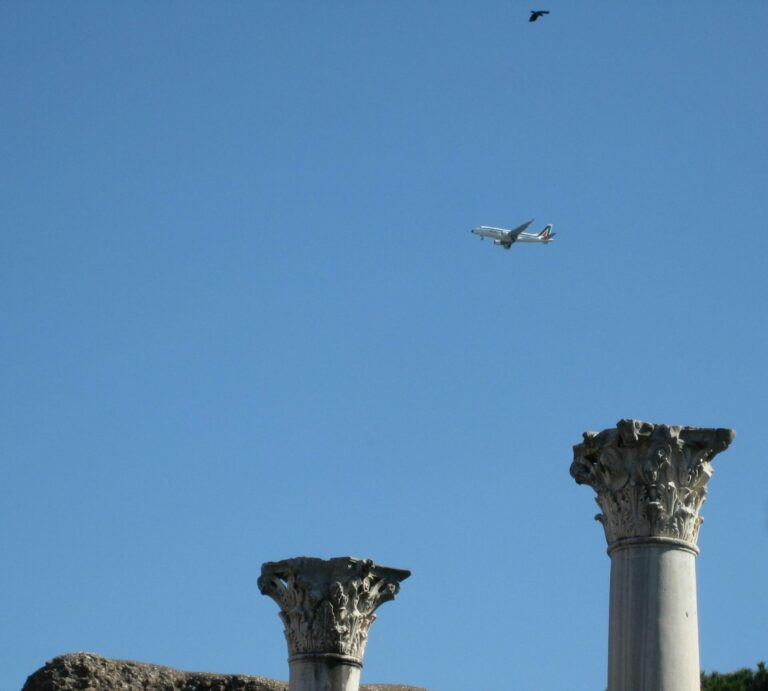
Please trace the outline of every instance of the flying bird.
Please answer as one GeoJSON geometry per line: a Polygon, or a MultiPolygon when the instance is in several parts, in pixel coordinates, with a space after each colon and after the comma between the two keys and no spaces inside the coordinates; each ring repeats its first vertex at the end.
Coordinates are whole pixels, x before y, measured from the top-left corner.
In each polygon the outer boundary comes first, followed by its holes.
{"type": "Polygon", "coordinates": [[[529,19],[529,22],[534,22],[539,18],[550,13],[549,11],[531,11],[531,15],[529,19]]]}

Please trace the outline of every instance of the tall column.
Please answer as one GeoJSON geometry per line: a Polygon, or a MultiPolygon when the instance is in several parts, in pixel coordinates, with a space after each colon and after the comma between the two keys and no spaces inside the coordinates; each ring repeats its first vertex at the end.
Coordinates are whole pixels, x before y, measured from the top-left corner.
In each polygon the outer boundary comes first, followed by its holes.
{"type": "Polygon", "coordinates": [[[383,603],[394,599],[399,590],[400,582],[410,576],[410,571],[379,566],[369,560],[341,557],[328,560],[306,557],[264,563],[258,585],[261,593],[272,597],[279,606],[289,650],[289,691],[358,691],[363,658],[369,629],[376,617],[374,611],[383,603]]]}
{"type": "Polygon", "coordinates": [[[728,447],[736,434],[730,429],[708,429],[652,424],[635,420],[620,420],[615,427],[599,433],[585,432],[583,442],[575,446],[570,473],[578,484],[589,484],[597,493],[596,501],[603,512],[595,517],[603,524],[611,563],[609,633],[608,691],[699,691],[700,687],[695,561],[699,528],[703,520],[698,514],[706,496],[706,485],[713,473],[710,462],[715,455],[728,447]]]}

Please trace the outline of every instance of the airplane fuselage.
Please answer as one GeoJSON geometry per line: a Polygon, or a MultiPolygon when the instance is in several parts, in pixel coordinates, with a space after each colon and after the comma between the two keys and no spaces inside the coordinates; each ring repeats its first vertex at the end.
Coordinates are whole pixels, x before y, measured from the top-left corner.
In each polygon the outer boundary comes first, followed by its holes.
{"type": "Polygon", "coordinates": [[[508,250],[514,242],[547,244],[553,240],[553,234],[551,232],[552,225],[547,225],[540,233],[518,232],[508,229],[489,226],[482,226],[472,229],[471,232],[483,238],[489,238],[493,240],[495,244],[503,247],[508,250]]]}

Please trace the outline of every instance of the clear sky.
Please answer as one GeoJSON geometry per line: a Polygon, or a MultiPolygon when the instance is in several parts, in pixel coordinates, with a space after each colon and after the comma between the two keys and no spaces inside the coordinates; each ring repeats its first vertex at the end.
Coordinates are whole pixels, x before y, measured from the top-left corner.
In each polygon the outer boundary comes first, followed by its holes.
{"type": "Polygon", "coordinates": [[[737,429],[737,440],[714,464],[698,559],[702,667],[726,672],[768,658],[768,471],[765,464],[768,210],[768,5],[764,2],[549,2],[550,16],[530,25],[528,3],[501,1],[92,2],[5,2],[0,5],[0,354],[2,498],[0,505],[0,689],[19,689],[27,675],[56,655],[79,649],[195,670],[287,677],[286,649],[276,605],[256,589],[261,562],[291,557],[354,555],[414,571],[397,600],[380,608],[367,651],[363,681],[411,683],[439,691],[509,689],[600,691],[605,685],[609,562],[591,491],[569,477],[573,443],[624,418],[737,429]],[[531,218],[555,225],[556,242],[502,250],[468,233],[475,225],[515,225],[531,218]]]}

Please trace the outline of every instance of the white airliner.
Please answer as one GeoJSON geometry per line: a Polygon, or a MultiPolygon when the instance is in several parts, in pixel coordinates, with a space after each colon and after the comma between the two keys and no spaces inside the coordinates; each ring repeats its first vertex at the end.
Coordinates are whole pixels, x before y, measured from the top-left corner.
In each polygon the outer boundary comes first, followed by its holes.
{"type": "Polygon", "coordinates": [[[514,229],[509,229],[487,226],[481,226],[471,230],[472,233],[478,235],[482,238],[488,237],[494,239],[494,244],[502,246],[504,249],[509,250],[514,242],[538,243],[549,244],[556,234],[552,232],[553,224],[546,225],[543,230],[537,234],[524,232],[533,221],[533,219],[525,223],[514,229]]]}

